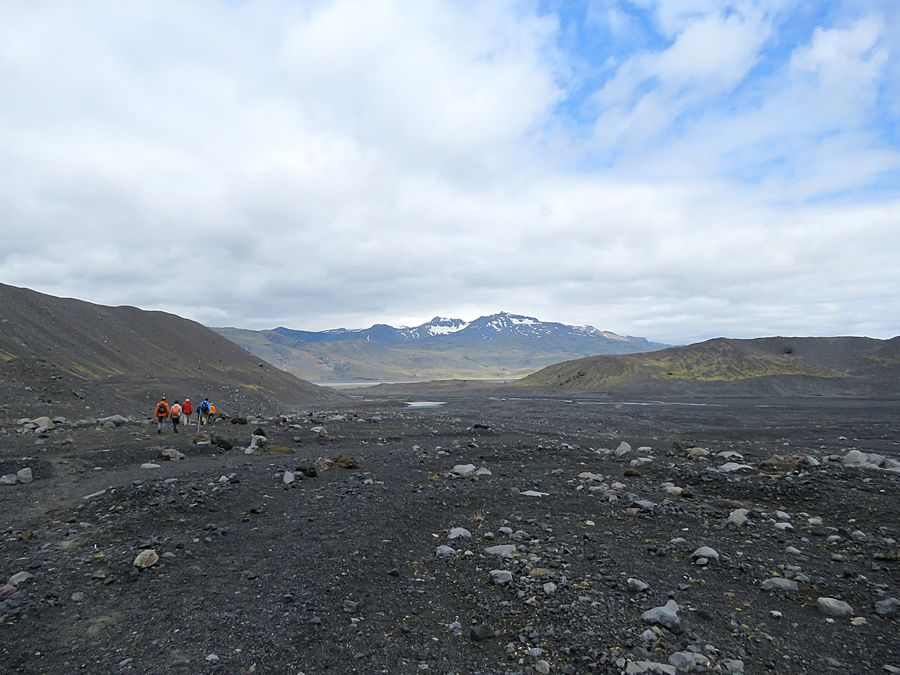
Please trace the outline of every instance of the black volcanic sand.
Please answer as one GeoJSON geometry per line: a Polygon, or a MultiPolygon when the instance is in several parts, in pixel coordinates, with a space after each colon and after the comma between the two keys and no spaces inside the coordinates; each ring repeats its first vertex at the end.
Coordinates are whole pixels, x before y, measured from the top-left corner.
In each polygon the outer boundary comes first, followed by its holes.
{"type": "Polygon", "coordinates": [[[897,614],[880,617],[873,603],[900,595],[898,474],[845,467],[833,458],[854,448],[898,456],[900,402],[785,400],[706,401],[709,405],[616,405],[609,401],[510,400],[457,398],[438,408],[407,409],[400,399],[353,399],[336,409],[260,421],[269,447],[253,457],[242,452],[256,423],[212,427],[239,445],[229,452],[139,423],[104,430],[57,428],[39,436],[7,420],[0,436],[0,474],[31,466],[35,482],[0,487],[0,584],[19,571],[34,575],[15,588],[0,589],[0,671],[45,673],[98,672],[256,672],[260,673],[379,672],[640,672],[637,661],[667,662],[672,653],[697,651],[711,672],[758,673],[872,673],[899,664],[897,614]],[[750,473],[724,474],[707,470],[726,462],[717,456],[691,463],[683,447],[742,452],[750,473]],[[286,486],[282,472],[343,454],[356,458],[359,469],[330,468],[286,486]],[[661,628],[647,641],[641,614],[672,599],[679,607],[680,626],[661,628]],[[853,615],[830,619],[816,607],[821,595],[849,602],[853,615]],[[580,473],[602,474],[604,484],[624,483],[617,502],[608,502],[580,473]],[[801,580],[797,592],[766,592],[759,585],[776,574],[801,580]],[[452,466],[471,463],[492,473],[475,479],[448,478],[452,466]],[[690,556],[700,546],[714,547],[721,559],[701,567],[690,556]],[[131,563],[147,547],[162,556],[154,566],[138,571],[131,563]],[[740,528],[725,525],[730,511],[749,508],[749,521],[740,528]],[[176,447],[188,457],[175,463],[156,460],[162,447],[176,447]],[[505,559],[484,550],[499,543],[516,545],[515,558],[505,559]],[[798,455],[781,467],[758,469],[771,454],[798,455]],[[635,477],[623,475],[637,456],[654,457],[635,477]],[[793,530],[776,530],[776,509],[789,513],[793,530]],[[492,569],[513,573],[506,586],[491,583],[492,569]],[[621,457],[597,450],[616,448],[624,440],[635,449],[621,457]],[[628,590],[630,576],[650,585],[644,593],[628,590]],[[453,527],[467,528],[472,538],[447,539],[453,527]],[[671,496],[660,486],[667,480],[688,493],[671,496]],[[458,553],[438,558],[439,545],[451,545],[458,553]],[[309,431],[316,423],[326,426],[327,438],[309,431]],[[643,509],[631,507],[637,497],[654,503],[643,509]],[[159,469],[139,469],[146,461],[159,461],[159,469]],[[807,454],[822,464],[806,465],[807,454]]]}

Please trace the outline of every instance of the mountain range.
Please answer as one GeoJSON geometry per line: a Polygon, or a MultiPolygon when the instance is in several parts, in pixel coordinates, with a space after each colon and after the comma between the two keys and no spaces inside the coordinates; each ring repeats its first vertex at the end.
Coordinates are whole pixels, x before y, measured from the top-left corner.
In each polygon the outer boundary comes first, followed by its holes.
{"type": "Polygon", "coordinates": [[[667,346],[639,337],[625,336],[591,327],[541,321],[534,317],[501,312],[470,321],[437,316],[420,326],[396,328],[385,324],[377,324],[365,329],[336,329],[321,331],[304,331],[282,327],[259,331],[226,327],[212,329],[255,355],[304,379],[319,382],[426,380],[456,378],[499,379],[520,377],[554,363],[595,354],[624,354],[657,350],[667,346]]]}

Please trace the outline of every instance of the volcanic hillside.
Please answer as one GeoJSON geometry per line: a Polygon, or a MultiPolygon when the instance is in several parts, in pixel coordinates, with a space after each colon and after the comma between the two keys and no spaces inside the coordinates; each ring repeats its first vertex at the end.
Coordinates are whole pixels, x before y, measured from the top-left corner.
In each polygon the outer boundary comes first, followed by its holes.
{"type": "Polygon", "coordinates": [[[271,410],[317,400],[335,399],[338,395],[292,376],[257,358],[202,325],[171,314],[128,307],[110,307],[46,295],[31,290],[0,284],[0,408],[11,415],[48,414],[66,414],[66,407],[76,410],[91,407],[95,413],[135,411],[136,402],[150,415],[153,402],[165,392],[171,399],[207,395],[224,410],[271,410]]]}
{"type": "Polygon", "coordinates": [[[565,392],[590,392],[613,391],[656,395],[675,394],[713,394],[758,395],[785,394],[889,396],[900,396],[900,337],[885,340],[857,337],[771,337],[746,340],[718,338],[697,344],[642,354],[591,357],[552,365],[521,380],[514,386],[530,389],[565,392]]]}

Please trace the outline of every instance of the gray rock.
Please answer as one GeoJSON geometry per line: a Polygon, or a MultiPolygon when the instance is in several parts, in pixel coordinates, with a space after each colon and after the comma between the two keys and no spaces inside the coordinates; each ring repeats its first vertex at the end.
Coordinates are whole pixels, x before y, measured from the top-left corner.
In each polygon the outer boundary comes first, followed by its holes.
{"type": "Polygon", "coordinates": [[[435,555],[440,558],[447,557],[455,555],[457,551],[451,547],[446,545],[441,545],[436,548],[435,555]]]}
{"type": "Polygon", "coordinates": [[[700,558],[705,558],[709,560],[719,561],[719,555],[717,551],[707,546],[702,546],[694,551],[691,556],[692,559],[696,560],[700,558]]]}
{"type": "Polygon", "coordinates": [[[497,585],[505,585],[511,582],[513,577],[512,572],[507,570],[493,570],[489,573],[491,582],[497,585]]]}
{"type": "Polygon", "coordinates": [[[790,592],[799,590],[799,586],[795,581],[779,577],[774,577],[761,582],[761,588],[766,591],[790,592]]]}
{"type": "Polygon", "coordinates": [[[497,555],[506,558],[510,558],[514,557],[516,550],[516,546],[512,544],[505,544],[501,545],[497,545],[486,548],[485,552],[492,555],[497,555]]]}
{"type": "Polygon", "coordinates": [[[541,675],[548,675],[551,671],[550,663],[547,661],[542,659],[537,661],[536,661],[533,667],[535,671],[541,675]]]}
{"type": "Polygon", "coordinates": [[[16,573],[9,578],[8,583],[13,586],[20,586],[34,577],[32,574],[26,571],[16,573]]]}
{"type": "Polygon", "coordinates": [[[187,457],[183,453],[174,448],[167,448],[162,450],[160,454],[161,458],[166,460],[173,461],[178,461],[183,460],[187,457]]]}
{"type": "Polygon", "coordinates": [[[690,460],[695,461],[709,457],[711,453],[708,449],[699,447],[692,447],[687,450],[687,455],[690,460]]]}
{"type": "Polygon", "coordinates": [[[462,527],[455,527],[450,529],[448,536],[448,539],[453,540],[459,538],[470,539],[472,536],[471,532],[467,529],[462,527]]]}
{"type": "Polygon", "coordinates": [[[5,474],[0,477],[0,485],[15,485],[18,483],[17,474],[5,474]]]}
{"type": "Polygon", "coordinates": [[[630,591],[635,592],[641,592],[645,591],[649,588],[649,584],[638,579],[634,578],[628,578],[626,583],[630,591]]]}
{"type": "Polygon", "coordinates": [[[900,609],[900,601],[895,597],[891,597],[874,603],[874,607],[876,614],[882,617],[889,617],[897,614],[900,609]]]}
{"type": "Polygon", "coordinates": [[[642,621],[649,624],[659,625],[671,630],[680,629],[680,619],[678,615],[679,608],[677,604],[674,600],[669,600],[665,605],[653,608],[644,612],[641,617],[642,621]]]}
{"type": "Polygon", "coordinates": [[[324,426],[318,425],[310,428],[310,432],[315,434],[320,437],[324,438],[328,436],[328,431],[324,426]]]}
{"type": "Polygon", "coordinates": [[[212,665],[219,664],[220,658],[216,653],[209,653],[205,658],[206,662],[212,665]]]}
{"type": "Polygon", "coordinates": [[[476,470],[474,474],[475,477],[490,476],[493,474],[488,468],[482,467],[476,470]]]}
{"type": "Polygon", "coordinates": [[[48,416],[42,416],[30,420],[31,424],[36,425],[37,428],[42,429],[54,429],[54,424],[48,416]]]}
{"type": "Polygon", "coordinates": [[[676,652],[669,656],[668,661],[678,672],[689,672],[693,670],[695,665],[697,664],[694,653],[685,651],[676,652]]]}
{"type": "Polygon", "coordinates": [[[471,464],[459,464],[461,465],[456,465],[451,469],[451,473],[461,477],[468,477],[476,472],[476,467],[471,464]]]}
{"type": "Polygon", "coordinates": [[[842,618],[853,614],[853,609],[848,603],[834,598],[826,597],[819,597],[817,600],[817,606],[821,612],[829,616],[842,618]]]}
{"type": "Polygon", "coordinates": [[[527,490],[519,493],[521,496],[534,497],[544,497],[549,495],[549,493],[532,490],[527,490]]]}
{"type": "Polygon", "coordinates": [[[744,662],[738,659],[729,659],[722,662],[724,672],[730,675],[739,675],[744,673],[744,662]]]}
{"type": "Polygon", "coordinates": [[[30,467],[26,467],[17,471],[16,476],[17,480],[21,483],[29,483],[33,481],[33,476],[32,471],[30,467]]]}
{"type": "Polygon", "coordinates": [[[293,471],[285,470],[282,478],[284,485],[290,485],[296,481],[296,475],[293,471]]]}
{"type": "Polygon", "coordinates": [[[676,675],[676,670],[674,666],[648,661],[631,661],[626,666],[625,671],[627,675],[640,675],[644,674],[653,675],[676,675]]]}
{"type": "Polygon", "coordinates": [[[619,445],[614,452],[617,457],[620,457],[632,451],[632,447],[629,443],[622,441],[619,445]]]}
{"type": "Polygon", "coordinates": [[[143,463],[140,467],[142,469],[156,469],[160,468],[160,465],[155,463],[149,462],[145,462],[147,463],[143,463]]]}
{"type": "Polygon", "coordinates": [[[732,462],[728,462],[718,467],[717,471],[721,473],[730,473],[746,471],[753,471],[753,467],[749,466],[749,465],[732,462]]]}
{"type": "Polygon", "coordinates": [[[727,524],[737,527],[741,527],[747,522],[749,510],[745,508],[741,508],[731,511],[727,520],[727,524]]]}
{"type": "Polygon", "coordinates": [[[111,423],[115,427],[121,426],[125,425],[129,423],[129,419],[123,416],[119,415],[114,415],[96,419],[97,423],[103,425],[101,424],[111,423]]]}

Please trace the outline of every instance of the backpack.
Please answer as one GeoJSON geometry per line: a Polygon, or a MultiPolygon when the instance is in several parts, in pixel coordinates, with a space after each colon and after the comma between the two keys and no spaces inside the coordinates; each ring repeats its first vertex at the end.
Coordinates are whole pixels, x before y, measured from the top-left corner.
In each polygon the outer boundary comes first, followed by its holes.
{"type": "Polygon", "coordinates": [[[168,407],[165,403],[161,402],[157,405],[156,413],[158,417],[160,416],[164,416],[168,415],[168,407]]]}
{"type": "Polygon", "coordinates": [[[176,418],[180,417],[181,413],[181,406],[177,404],[172,406],[171,413],[171,417],[176,418]]]}
{"type": "Polygon", "coordinates": [[[210,411],[210,405],[208,401],[204,401],[200,403],[199,411],[204,414],[208,414],[210,411]]]}

